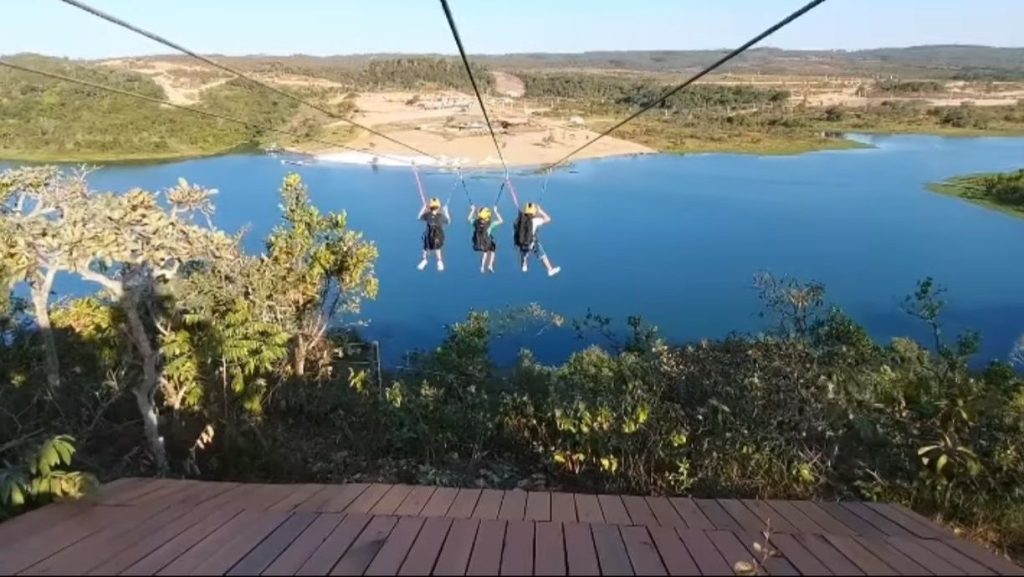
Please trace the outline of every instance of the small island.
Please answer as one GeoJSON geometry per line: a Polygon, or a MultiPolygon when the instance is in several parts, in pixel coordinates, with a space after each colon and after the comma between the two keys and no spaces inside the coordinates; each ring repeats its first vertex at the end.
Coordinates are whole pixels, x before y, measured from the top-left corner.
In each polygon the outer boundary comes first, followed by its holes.
{"type": "Polygon", "coordinates": [[[1018,170],[1004,173],[988,173],[976,174],[954,177],[941,182],[929,184],[929,189],[935,192],[960,197],[970,201],[1000,210],[1024,218],[1024,168],[1018,170]]]}

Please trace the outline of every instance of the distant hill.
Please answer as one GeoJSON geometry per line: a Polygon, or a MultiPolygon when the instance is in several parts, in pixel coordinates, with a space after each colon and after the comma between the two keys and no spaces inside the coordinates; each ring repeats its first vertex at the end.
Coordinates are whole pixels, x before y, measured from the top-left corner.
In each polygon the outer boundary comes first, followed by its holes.
{"type": "MultiPolygon", "coordinates": [[[[893,75],[938,78],[1012,80],[1024,78],[1024,48],[1008,48],[962,45],[932,45],[900,48],[885,48],[851,51],[784,50],[775,48],[754,48],[730,63],[726,70],[740,73],[834,75],[893,75]]],[[[602,51],[578,53],[530,53],[495,55],[471,55],[474,62],[499,70],[546,69],[617,70],[644,72],[677,73],[692,72],[716,60],[729,51],[722,50],[661,51],[602,51]]],[[[409,54],[367,54],[321,57],[302,55],[279,56],[261,55],[238,57],[221,57],[224,61],[250,65],[276,63],[314,68],[359,69],[372,60],[408,58],[409,54]]],[[[189,57],[175,55],[157,57],[164,60],[189,57]]],[[[453,59],[445,55],[418,55],[453,59]]]]}

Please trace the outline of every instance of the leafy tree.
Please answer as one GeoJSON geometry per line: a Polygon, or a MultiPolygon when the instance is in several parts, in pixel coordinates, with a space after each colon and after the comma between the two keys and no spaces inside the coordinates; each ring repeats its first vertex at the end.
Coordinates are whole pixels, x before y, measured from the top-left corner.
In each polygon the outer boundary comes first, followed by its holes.
{"type": "Polygon", "coordinates": [[[29,505],[36,505],[67,498],[77,498],[96,484],[95,477],[86,473],[69,470],[75,450],[75,440],[69,436],[61,435],[38,442],[30,437],[13,440],[0,446],[0,521],[6,516],[19,511],[29,505]]]}
{"type": "Polygon", "coordinates": [[[292,373],[300,378],[306,374],[307,360],[319,354],[319,367],[327,367],[332,353],[327,345],[328,331],[338,323],[342,315],[358,313],[363,299],[376,297],[379,285],[373,268],[377,255],[377,247],[363,239],[361,234],[348,229],[345,214],[323,214],[309,202],[309,193],[298,174],[289,174],[284,180],[281,188],[283,221],[268,237],[266,256],[255,263],[250,290],[258,295],[257,302],[274,303],[269,309],[270,320],[292,336],[289,344],[292,373]]]}

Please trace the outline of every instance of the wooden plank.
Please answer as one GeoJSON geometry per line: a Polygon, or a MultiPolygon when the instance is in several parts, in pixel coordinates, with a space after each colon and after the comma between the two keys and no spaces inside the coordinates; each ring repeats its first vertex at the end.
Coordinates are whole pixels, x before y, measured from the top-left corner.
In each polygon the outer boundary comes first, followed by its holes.
{"type": "Polygon", "coordinates": [[[828,534],[849,536],[856,535],[856,532],[831,516],[814,502],[804,501],[795,501],[791,503],[802,513],[812,520],[828,534]]]}
{"type": "Polygon", "coordinates": [[[845,508],[841,504],[834,502],[819,502],[818,506],[832,517],[846,526],[856,535],[876,537],[881,538],[887,535],[869,523],[845,508]]]}
{"type": "Polygon", "coordinates": [[[868,575],[898,575],[899,573],[872,553],[852,537],[844,535],[831,535],[825,535],[825,539],[848,559],[857,565],[861,571],[868,575]]]}
{"type": "Polygon", "coordinates": [[[775,510],[794,527],[797,532],[822,534],[826,532],[824,528],[819,525],[795,506],[792,502],[777,500],[768,500],[768,505],[775,510]]]}
{"type": "Polygon", "coordinates": [[[949,546],[1002,575],[1024,575],[1024,569],[1016,565],[1003,557],[976,544],[965,540],[957,539],[951,539],[943,541],[949,546]]]}
{"type": "Polygon", "coordinates": [[[635,496],[622,496],[622,501],[633,525],[655,526],[659,524],[658,521],[652,512],[646,501],[643,497],[635,496]]]}
{"type": "Polygon", "coordinates": [[[733,532],[717,530],[705,532],[708,538],[716,548],[728,566],[735,571],[736,562],[752,562],[753,557],[740,539],[733,532]]]}
{"type": "Polygon", "coordinates": [[[536,521],[551,521],[551,494],[547,492],[528,492],[525,514],[525,519],[536,521]]]}
{"type": "Polygon", "coordinates": [[[592,576],[601,574],[591,530],[591,525],[578,523],[567,523],[563,525],[568,573],[574,576],[579,575],[592,576]]]}
{"type": "Polygon", "coordinates": [[[762,532],[769,527],[771,532],[793,533],[797,531],[796,527],[779,511],[771,507],[768,502],[761,500],[752,500],[746,499],[741,501],[751,512],[761,520],[761,526],[757,532],[762,532]]]}
{"type": "Polygon", "coordinates": [[[785,534],[772,535],[771,541],[777,551],[781,552],[789,562],[803,574],[808,575],[832,575],[833,573],[820,561],[791,535],[785,534]]]}
{"type": "Polygon", "coordinates": [[[177,504],[189,507],[197,507],[201,505],[206,509],[217,507],[228,502],[224,500],[226,494],[237,487],[238,483],[210,482],[204,482],[199,490],[181,496],[177,504]]]}
{"type": "Polygon", "coordinates": [[[82,515],[78,515],[66,523],[60,524],[29,539],[24,540],[0,550],[0,575],[9,575],[22,571],[60,551],[114,523],[118,523],[131,515],[130,509],[122,507],[94,507],[82,515]]]}
{"type": "Polygon", "coordinates": [[[69,523],[75,518],[92,510],[93,506],[87,499],[74,502],[53,503],[36,510],[25,513],[0,524],[0,552],[26,539],[36,537],[45,532],[54,529],[58,524],[69,523]]]}
{"type": "Polygon", "coordinates": [[[621,497],[617,495],[598,495],[598,500],[605,523],[614,524],[622,524],[626,525],[630,524],[630,518],[621,497]]]}
{"type": "MultiPolygon", "coordinates": [[[[290,490],[287,485],[268,484],[262,485],[256,490],[247,493],[243,500],[243,507],[247,509],[258,511],[266,511],[289,496],[288,495],[290,490]]],[[[244,489],[249,489],[249,486],[245,486],[244,489]]]]}
{"type": "Polygon", "coordinates": [[[506,520],[486,519],[481,521],[479,526],[467,569],[466,575],[499,575],[506,520]]]}
{"type": "Polygon", "coordinates": [[[614,525],[600,524],[591,526],[594,542],[602,575],[634,575],[630,560],[619,530],[619,526],[614,525]]]}
{"type": "Polygon", "coordinates": [[[725,560],[707,536],[705,532],[692,529],[676,529],[677,533],[703,575],[733,575],[733,569],[725,560]]]}
{"type": "Polygon", "coordinates": [[[377,555],[397,523],[397,518],[390,516],[372,517],[370,522],[359,536],[330,572],[331,575],[362,575],[377,555]]]}
{"type": "Polygon", "coordinates": [[[498,518],[508,520],[524,520],[527,497],[526,493],[520,490],[505,491],[498,514],[498,518]]]}
{"type": "Polygon", "coordinates": [[[942,539],[953,540],[960,540],[953,531],[939,523],[909,508],[899,504],[892,503],[887,506],[892,508],[913,519],[930,526],[940,533],[942,539]]]}
{"type": "Polygon", "coordinates": [[[537,522],[535,530],[534,574],[540,576],[562,576],[567,574],[566,555],[562,522],[537,522]]]}
{"type": "Polygon", "coordinates": [[[295,575],[326,575],[335,565],[338,561],[348,550],[369,523],[371,518],[364,514],[348,514],[344,518],[331,533],[302,565],[295,575]]]}
{"type": "Polygon", "coordinates": [[[964,572],[923,546],[915,539],[908,537],[889,537],[885,540],[896,549],[930,572],[935,575],[960,575],[964,572]]]}
{"type": "Polygon", "coordinates": [[[159,479],[147,478],[129,488],[121,491],[118,491],[114,494],[97,499],[97,502],[104,505],[116,505],[123,506],[130,505],[147,494],[160,490],[168,486],[172,482],[167,479],[159,479]]]}
{"type": "Polygon", "coordinates": [[[443,517],[447,515],[459,491],[458,489],[445,487],[439,487],[434,492],[420,513],[423,517],[443,517]]]}
{"type": "Polygon", "coordinates": [[[504,495],[504,491],[490,489],[486,489],[482,491],[471,518],[493,520],[498,518],[499,513],[504,495]]]}
{"type": "Polygon", "coordinates": [[[862,571],[839,551],[830,544],[823,536],[815,534],[799,534],[793,537],[821,562],[826,565],[833,574],[840,575],[863,575],[862,571]]]}
{"type": "Polygon", "coordinates": [[[143,536],[158,530],[166,524],[187,513],[189,509],[171,505],[162,509],[158,506],[150,505],[145,507],[134,507],[122,521],[115,523],[81,540],[34,565],[21,573],[28,575],[59,575],[82,574],[89,571],[109,557],[115,554],[123,548],[130,546],[143,536]]]}
{"type": "Polygon", "coordinates": [[[456,518],[467,519],[472,517],[482,493],[481,489],[459,489],[457,494],[447,513],[449,517],[456,518]]]}
{"type": "MultiPolygon", "coordinates": [[[[697,499],[693,501],[712,525],[712,529],[739,531],[744,528],[731,516],[726,511],[719,502],[711,499],[697,499]]],[[[755,526],[749,528],[753,530],[757,530],[761,528],[755,526]]]]}
{"type": "Polygon", "coordinates": [[[383,497],[391,489],[391,485],[375,484],[371,484],[348,504],[345,508],[341,509],[337,508],[336,504],[328,504],[327,512],[343,512],[351,514],[368,514],[373,508],[383,497]]]}
{"type": "Polygon", "coordinates": [[[370,515],[394,515],[396,510],[412,491],[412,487],[407,485],[393,485],[388,491],[370,510],[370,515]]]}
{"type": "Polygon", "coordinates": [[[416,486],[396,510],[395,514],[401,516],[419,516],[424,508],[435,492],[435,487],[431,486],[416,486]]]}
{"type": "Polygon", "coordinates": [[[298,572],[303,565],[328,538],[341,522],[343,518],[342,514],[328,513],[320,514],[298,511],[296,515],[308,513],[316,515],[316,519],[263,571],[262,575],[292,575],[298,572]]]}
{"type": "MultiPolygon", "coordinates": [[[[424,525],[409,552],[398,573],[400,575],[430,575],[437,560],[452,524],[452,519],[440,517],[426,518],[424,525]]],[[[454,497],[454,490],[451,497],[454,497]]]]}
{"type": "Polygon", "coordinates": [[[950,547],[944,541],[929,539],[915,539],[920,544],[930,550],[936,555],[955,566],[963,572],[973,575],[995,575],[996,573],[987,567],[975,561],[969,557],[950,547]]]}
{"type": "Polygon", "coordinates": [[[769,551],[776,551],[776,555],[771,555],[768,559],[762,562],[762,569],[770,575],[797,576],[801,574],[792,564],[778,553],[774,545],[770,539],[766,544],[764,534],[755,532],[744,532],[735,534],[753,559],[761,560],[764,559],[764,549],[766,546],[769,551]],[[762,547],[762,551],[757,551],[754,546],[756,542],[762,547]]]}
{"type": "MultiPolygon", "coordinates": [[[[323,490],[309,498],[295,507],[295,511],[306,512],[331,512],[326,510],[327,504],[343,495],[348,495],[353,491],[352,487],[357,486],[365,490],[369,485],[364,484],[360,485],[333,485],[325,486],[323,490]]],[[[343,510],[358,494],[352,496],[349,500],[342,505],[340,510],[343,510]]]]}
{"type": "Polygon", "coordinates": [[[737,522],[742,530],[759,531],[765,529],[765,523],[748,509],[741,501],[733,499],[718,499],[718,504],[737,522]]]}
{"type": "Polygon", "coordinates": [[[667,526],[647,528],[650,534],[667,571],[671,575],[701,575],[700,571],[687,550],[674,528],[667,526]]]}
{"type": "Polygon", "coordinates": [[[434,575],[465,575],[468,564],[480,522],[474,519],[458,519],[453,522],[436,563],[434,570],[434,575]]]}
{"type": "Polygon", "coordinates": [[[551,496],[551,520],[566,523],[575,523],[577,520],[575,499],[574,495],[567,493],[553,493],[551,496]]]}
{"type": "Polygon", "coordinates": [[[851,539],[863,546],[873,554],[895,570],[899,575],[932,575],[925,568],[911,559],[906,555],[893,547],[882,538],[878,537],[870,537],[856,536],[851,539]]]}
{"type": "Polygon", "coordinates": [[[400,518],[375,557],[366,570],[365,575],[396,575],[403,564],[414,542],[420,533],[426,519],[414,517],[400,518]]]}
{"type": "Polygon", "coordinates": [[[669,498],[670,502],[683,520],[688,528],[694,529],[711,530],[715,529],[714,525],[701,510],[693,499],[685,498],[669,498]]]}
{"type": "Polygon", "coordinates": [[[531,521],[513,519],[508,521],[504,539],[504,544],[501,555],[500,575],[529,576],[533,574],[534,552],[534,529],[535,523],[531,521]]]}
{"type": "Polygon", "coordinates": [[[600,505],[597,498],[593,495],[583,494],[575,494],[574,497],[576,510],[578,518],[581,523],[604,523],[604,518],[600,505]]]}
{"type": "Polygon", "coordinates": [[[646,526],[620,527],[620,532],[627,551],[631,566],[634,572],[639,575],[668,575],[662,561],[646,526]]]}
{"type": "Polygon", "coordinates": [[[313,497],[324,490],[327,486],[312,484],[301,484],[293,487],[292,491],[283,499],[269,508],[270,511],[289,511],[293,510],[301,504],[313,497]]]}
{"type": "Polygon", "coordinates": [[[878,513],[867,507],[864,503],[858,502],[843,502],[841,506],[869,523],[887,535],[892,536],[912,536],[910,532],[878,513]]]}
{"type": "Polygon", "coordinates": [[[233,519],[243,511],[236,505],[229,508],[211,510],[198,510],[189,514],[184,520],[188,524],[184,527],[179,527],[177,523],[171,525],[168,531],[161,531],[146,539],[135,547],[130,548],[94,569],[93,574],[107,574],[116,573],[126,575],[153,575],[182,554],[233,519]]]}
{"type": "Polygon", "coordinates": [[[686,528],[686,524],[673,507],[668,499],[664,497],[646,497],[646,501],[652,513],[656,519],[656,523],[654,525],[666,527],[671,527],[686,528]]]}
{"type": "Polygon", "coordinates": [[[945,531],[941,530],[932,522],[923,522],[905,514],[890,505],[879,503],[865,503],[865,506],[871,509],[892,521],[918,537],[929,539],[943,539],[950,537],[945,531]]]}
{"type": "Polygon", "coordinates": [[[261,542],[255,540],[258,544],[229,570],[228,575],[252,575],[261,574],[317,517],[316,513],[304,512],[298,512],[293,514],[261,542]]]}
{"type": "Polygon", "coordinates": [[[252,511],[252,516],[248,517],[249,511],[245,511],[235,519],[239,521],[238,526],[230,527],[232,523],[227,524],[195,546],[161,571],[160,574],[179,575],[185,573],[196,573],[202,575],[222,575],[251,551],[290,516],[291,512],[274,512],[252,511]],[[245,517],[245,525],[241,524],[241,519],[245,517]]]}
{"type": "Polygon", "coordinates": [[[150,492],[132,501],[131,506],[138,506],[147,505],[161,501],[174,502],[177,495],[188,491],[197,487],[201,483],[194,481],[187,481],[166,479],[162,479],[160,488],[155,491],[150,492]]]}

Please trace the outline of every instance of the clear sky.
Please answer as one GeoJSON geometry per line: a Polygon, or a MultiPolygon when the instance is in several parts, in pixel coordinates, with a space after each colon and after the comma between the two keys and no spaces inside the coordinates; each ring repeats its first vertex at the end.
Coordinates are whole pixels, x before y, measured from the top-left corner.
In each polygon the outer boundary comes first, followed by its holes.
{"type": "MultiPolygon", "coordinates": [[[[451,53],[455,51],[438,0],[85,0],[92,5],[201,52],[228,54],[308,54],[321,55],[384,52],[451,53]]],[[[465,43],[470,53],[573,52],[592,50],[698,49],[734,47],[802,5],[805,0],[449,0],[465,43]]],[[[831,0],[769,40],[766,45],[796,49],[850,49],[928,44],[982,44],[998,46],[1024,46],[1024,0],[831,0]]],[[[93,58],[170,52],[161,46],[55,0],[3,0],[0,27],[0,54],[31,52],[74,57],[93,58]]]]}

